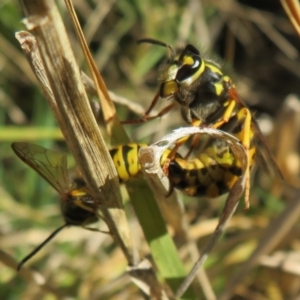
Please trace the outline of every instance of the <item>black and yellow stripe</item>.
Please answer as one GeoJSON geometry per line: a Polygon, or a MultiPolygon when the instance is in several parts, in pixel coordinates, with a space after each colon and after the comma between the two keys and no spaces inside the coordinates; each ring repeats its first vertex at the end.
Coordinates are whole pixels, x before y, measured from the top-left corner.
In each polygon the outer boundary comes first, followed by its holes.
{"type": "MultiPolygon", "coordinates": [[[[232,187],[242,173],[239,162],[232,154],[227,147],[213,145],[206,148],[196,157],[192,159],[184,159],[180,154],[176,153],[173,159],[167,162],[167,171],[171,186],[189,196],[196,197],[202,197],[213,198],[228,192],[232,187]]],[[[148,145],[142,144],[132,144],[120,146],[110,150],[111,155],[116,167],[120,182],[124,182],[141,174],[141,167],[138,161],[138,152],[141,147],[148,145]]],[[[167,148],[163,154],[160,161],[161,168],[164,168],[170,152],[167,148]]]]}
{"type": "Polygon", "coordinates": [[[132,143],[132,144],[125,145],[114,148],[109,151],[110,153],[118,174],[120,182],[123,182],[129,180],[130,178],[138,176],[141,170],[141,167],[138,161],[138,153],[140,148],[144,146],[148,146],[145,144],[136,144],[132,143]]]}
{"type": "Polygon", "coordinates": [[[178,157],[170,161],[169,170],[169,179],[171,184],[174,188],[178,189],[188,196],[212,198],[216,197],[228,192],[233,186],[242,173],[238,160],[235,158],[229,150],[224,148],[223,151],[219,151],[216,147],[207,147],[203,153],[192,159],[185,159],[178,157]]]}
{"type": "MultiPolygon", "coordinates": [[[[64,228],[68,226],[81,226],[87,229],[98,230],[87,226],[97,221],[100,217],[97,213],[97,204],[89,193],[84,180],[81,178],[73,178],[72,187],[69,186],[67,170],[67,159],[65,154],[58,153],[40,146],[28,143],[13,143],[12,147],[17,156],[46,180],[59,193],[61,198],[60,205],[65,224],[57,229],[46,239],[23,259],[19,264],[17,268],[18,270],[56,235],[64,228]]],[[[163,154],[160,160],[161,167],[165,167],[166,160],[168,163],[168,175],[171,186],[190,196],[205,196],[210,198],[218,196],[226,192],[228,192],[240,174],[240,170],[236,164],[235,158],[229,152],[223,151],[221,153],[217,147],[209,147],[196,158],[190,160],[184,159],[177,153],[169,163],[168,158],[171,150],[166,150],[163,154]]],[[[142,144],[129,144],[111,149],[110,153],[118,174],[121,183],[133,177],[138,176],[141,172],[141,167],[138,161],[138,153],[140,148],[148,145],[142,144]]]]}
{"type": "MultiPolygon", "coordinates": [[[[141,174],[141,166],[138,161],[138,156],[140,148],[148,146],[147,144],[141,144],[129,143],[131,144],[123,145],[119,146],[110,150],[109,151],[115,166],[119,179],[120,183],[126,182],[128,180],[138,176],[141,174]]],[[[160,160],[160,164],[163,168],[165,162],[168,157],[170,150],[166,149],[164,152],[160,160]]],[[[179,157],[179,154],[176,154],[175,157],[179,157]]]]}

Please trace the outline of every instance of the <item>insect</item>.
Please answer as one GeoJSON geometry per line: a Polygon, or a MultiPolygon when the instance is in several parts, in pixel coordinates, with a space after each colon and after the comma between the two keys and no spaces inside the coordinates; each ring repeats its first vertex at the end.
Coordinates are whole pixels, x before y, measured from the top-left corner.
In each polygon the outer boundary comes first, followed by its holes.
{"type": "MultiPolygon", "coordinates": [[[[59,194],[61,198],[60,205],[65,224],[58,228],[44,241],[38,246],[19,263],[17,270],[20,270],[23,265],[58,234],[61,230],[68,226],[81,226],[86,229],[98,231],[98,230],[87,226],[99,220],[99,217],[96,212],[97,205],[93,199],[89,194],[85,183],[83,179],[79,177],[73,179],[72,184],[69,182],[67,166],[67,158],[66,154],[62,154],[31,143],[16,142],[12,144],[12,148],[16,155],[24,162],[33,169],[51,185],[59,194]]],[[[124,182],[140,174],[141,168],[138,162],[138,150],[145,144],[129,144],[109,150],[116,167],[120,182],[124,182]]]]}
{"type": "Polygon", "coordinates": [[[242,170],[238,158],[233,155],[229,148],[223,146],[218,148],[216,144],[212,145],[192,159],[186,159],[178,155],[168,163],[168,176],[172,188],[176,188],[188,196],[197,197],[214,198],[229,192],[238,179],[242,174],[242,170]]]}
{"type": "MultiPolygon", "coordinates": [[[[163,153],[160,159],[160,164],[163,169],[167,161],[167,167],[166,172],[170,181],[171,191],[175,188],[189,196],[198,197],[214,198],[228,192],[242,173],[241,167],[239,165],[239,161],[230,151],[228,146],[220,145],[220,140],[207,147],[192,159],[185,158],[176,152],[172,159],[168,159],[172,150],[166,149],[163,153]]],[[[148,145],[144,144],[137,144],[131,143],[131,144],[120,146],[110,150],[110,152],[118,174],[120,182],[124,182],[134,177],[138,176],[141,172],[141,166],[138,161],[138,153],[140,148],[148,145]]]]}
{"type": "Polygon", "coordinates": [[[12,144],[12,148],[16,155],[24,162],[38,173],[42,177],[59,193],[61,198],[60,205],[61,210],[65,223],[64,225],[58,228],[44,241],[22,260],[18,265],[17,270],[20,270],[22,266],[63,229],[68,226],[81,226],[87,229],[94,230],[86,226],[98,221],[99,217],[96,212],[96,204],[92,197],[88,193],[85,182],[82,178],[75,178],[70,186],[69,181],[67,167],[67,158],[66,154],[61,154],[37,145],[29,143],[18,142],[12,144]]]}
{"type": "Polygon", "coordinates": [[[145,144],[141,144],[129,143],[131,144],[119,146],[114,148],[109,151],[117,171],[119,178],[120,183],[124,182],[130,179],[139,175],[141,170],[141,167],[138,161],[138,157],[139,149],[144,146],[148,146],[145,144]]]}
{"type": "MultiPolygon", "coordinates": [[[[196,126],[212,127],[229,133],[238,138],[247,151],[248,163],[246,170],[245,203],[246,210],[249,206],[250,170],[256,157],[275,176],[282,178],[281,173],[273,157],[259,128],[250,111],[240,98],[233,82],[230,77],[224,74],[220,66],[212,61],[208,60],[202,58],[199,51],[193,46],[189,44],[177,55],[175,51],[171,46],[159,41],[151,39],[144,39],[139,42],[155,44],[166,47],[170,50],[171,55],[162,72],[159,90],[142,119],[125,122],[123,123],[139,123],[151,120],[161,116],[167,113],[174,107],[174,103],[167,106],[155,116],[148,116],[157,102],[159,98],[168,99],[173,99],[180,105],[182,118],[189,124],[196,126]]],[[[178,148],[188,140],[183,138],[172,151],[169,158],[172,160],[172,156],[176,153],[178,148]]],[[[195,148],[200,137],[195,137],[190,149],[195,148]]]]}
{"type": "MultiPolygon", "coordinates": [[[[67,159],[66,154],[61,154],[37,145],[28,143],[13,143],[12,148],[18,157],[37,172],[41,176],[59,193],[61,198],[60,205],[65,224],[58,228],[44,241],[22,260],[16,269],[20,270],[22,266],[63,229],[68,226],[81,226],[86,229],[93,230],[98,230],[87,226],[99,220],[99,217],[96,211],[97,204],[89,194],[84,181],[81,177],[73,179],[72,185],[69,184],[67,166],[67,159]]],[[[224,146],[219,140],[215,140],[206,147],[195,157],[191,159],[184,158],[177,151],[170,160],[170,155],[173,150],[166,149],[160,159],[160,163],[163,168],[168,161],[167,175],[170,181],[171,189],[175,188],[190,196],[213,198],[229,192],[242,173],[242,169],[237,158],[232,153],[229,148],[224,146]]],[[[111,149],[110,153],[116,168],[119,177],[120,183],[125,182],[141,173],[141,167],[138,161],[138,153],[140,148],[148,145],[144,144],[136,144],[132,143],[111,149]]]]}

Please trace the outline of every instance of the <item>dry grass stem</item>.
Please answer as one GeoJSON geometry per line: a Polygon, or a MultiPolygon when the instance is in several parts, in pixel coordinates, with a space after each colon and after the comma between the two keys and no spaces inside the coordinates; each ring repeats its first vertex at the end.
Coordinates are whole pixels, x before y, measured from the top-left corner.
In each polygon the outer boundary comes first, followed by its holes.
{"type": "Polygon", "coordinates": [[[114,239],[121,248],[130,265],[135,263],[129,230],[123,208],[115,168],[93,115],[80,77],[80,73],[74,57],[59,13],[53,1],[21,1],[26,18],[24,22],[36,38],[46,73],[54,98],[50,105],[62,131],[68,145],[82,173],[91,194],[99,205],[100,213],[104,218],[114,239]]]}

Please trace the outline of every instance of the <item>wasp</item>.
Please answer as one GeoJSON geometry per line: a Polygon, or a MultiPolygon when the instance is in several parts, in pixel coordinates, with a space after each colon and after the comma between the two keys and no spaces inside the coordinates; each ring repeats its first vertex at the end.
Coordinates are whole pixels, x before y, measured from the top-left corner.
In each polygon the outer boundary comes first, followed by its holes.
{"type": "Polygon", "coordinates": [[[65,224],[58,228],[43,242],[37,247],[19,263],[17,270],[20,270],[22,266],[63,229],[68,226],[81,226],[86,229],[95,230],[87,226],[99,220],[99,217],[96,212],[96,208],[97,206],[93,198],[89,194],[85,183],[83,179],[78,177],[73,180],[71,185],[69,181],[67,166],[67,158],[66,154],[62,154],[31,143],[16,142],[12,144],[12,148],[16,155],[25,163],[33,169],[51,185],[59,194],[61,199],[60,204],[61,212],[65,222],[65,224]]]}
{"type": "MultiPolygon", "coordinates": [[[[151,39],[141,39],[139,43],[150,43],[166,47],[170,52],[170,57],[161,72],[160,87],[149,108],[145,113],[142,119],[125,122],[123,123],[140,123],[160,117],[167,113],[178,103],[181,109],[181,114],[184,120],[189,124],[196,126],[212,127],[229,133],[238,138],[241,143],[244,147],[247,153],[248,161],[246,172],[245,203],[246,209],[249,208],[250,170],[255,159],[268,168],[273,175],[282,178],[281,173],[274,159],[258,126],[249,109],[242,101],[239,96],[235,85],[230,77],[224,73],[221,67],[215,62],[202,58],[198,49],[189,43],[182,51],[177,54],[175,50],[169,45],[162,42],[151,39]],[[148,116],[159,99],[174,99],[176,103],[171,103],[154,116],[148,116]]],[[[179,147],[187,141],[183,138],[171,152],[170,156],[171,160],[179,147]]],[[[191,147],[194,148],[196,141],[201,139],[196,137],[191,147]]],[[[222,142],[226,148],[226,142],[222,142]]]]}
{"type": "MultiPolygon", "coordinates": [[[[225,147],[221,145],[219,140],[199,152],[195,157],[191,159],[185,158],[177,152],[171,159],[169,158],[172,150],[166,149],[163,153],[160,159],[161,168],[165,168],[166,161],[168,166],[166,170],[166,174],[170,182],[170,194],[174,188],[189,196],[198,197],[214,198],[226,193],[230,190],[242,173],[238,159],[230,152],[229,147],[225,147]]],[[[138,160],[139,149],[148,145],[145,144],[137,144],[131,143],[131,144],[120,146],[110,150],[111,155],[117,171],[121,183],[126,181],[141,174],[141,166],[138,160]]]]}
{"type": "MultiPolygon", "coordinates": [[[[96,229],[87,226],[98,221],[100,217],[96,212],[97,204],[89,193],[84,180],[80,177],[73,179],[72,185],[69,183],[66,154],[62,154],[34,144],[26,143],[12,143],[12,149],[20,159],[33,169],[51,185],[59,194],[61,198],[60,205],[65,224],[58,228],[46,239],[20,262],[17,268],[19,271],[22,266],[63,229],[68,226],[81,226],[86,229],[100,231],[96,229]]],[[[218,145],[219,141],[212,143],[192,159],[185,158],[177,152],[169,159],[173,150],[166,149],[162,155],[160,161],[160,165],[164,168],[167,160],[168,164],[167,174],[170,181],[171,191],[175,188],[187,195],[192,196],[204,196],[208,198],[213,198],[228,192],[232,187],[242,173],[238,159],[233,156],[228,147],[218,145]]],[[[132,143],[111,149],[110,154],[115,165],[120,183],[128,181],[128,180],[141,174],[141,166],[138,161],[138,154],[141,147],[148,146],[145,144],[136,144],[132,143]]]]}
{"type": "Polygon", "coordinates": [[[172,159],[168,162],[168,176],[171,187],[179,190],[189,196],[196,197],[215,198],[229,192],[238,179],[242,174],[242,169],[239,160],[233,155],[228,147],[219,147],[215,144],[210,146],[193,158],[189,159],[184,158],[177,153],[176,157],[172,159]]]}
{"type": "MultiPolygon", "coordinates": [[[[74,178],[70,184],[67,167],[67,158],[66,154],[59,153],[34,144],[21,142],[12,143],[12,148],[16,155],[25,163],[33,169],[53,187],[59,194],[61,199],[60,204],[61,211],[65,224],[58,228],[46,239],[29,254],[17,265],[17,271],[32,257],[58,234],[63,229],[68,226],[81,226],[87,230],[101,231],[87,226],[98,221],[100,216],[96,212],[97,205],[92,197],[89,193],[84,180],[80,177],[74,178]]],[[[147,145],[143,144],[127,144],[129,145],[120,146],[110,150],[110,153],[114,162],[119,178],[120,183],[124,182],[134,177],[138,176],[141,172],[141,167],[138,161],[138,152],[141,147],[147,145]]],[[[165,157],[170,152],[166,152],[165,157]]]]}

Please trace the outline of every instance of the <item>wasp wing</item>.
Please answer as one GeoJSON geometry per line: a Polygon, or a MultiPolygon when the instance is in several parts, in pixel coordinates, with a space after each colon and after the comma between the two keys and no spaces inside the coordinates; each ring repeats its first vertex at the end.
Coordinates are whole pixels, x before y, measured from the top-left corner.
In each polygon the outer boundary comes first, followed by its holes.
{"type": "Polygon", "coordinates": [[[29,143],[20,142],[12,143],[12,148],[16,155],[25,163],[33,169],[42,177],[56,190],[61,194],[63,194],[69,190],[68,180],[67,165],[67,159],[66,154],[61,154],[45,148],[41,146],[29,143]]]}
{"type": "Polygon", "coordinates": [[[252,123],[251,125],[256,137],[257,137],[258,141],[256,157],[255,159],[257,163],[261,166],[262,170],[266,170],[268,174],[275,178],[283,180],[285,178],[284,177],[276,162],[274,157],[269,148],[267,145],[267,142],[264,136],[255,120],[252,117],[252,123]]]}
{"type": "MultiPolygon", "coordinates": [[[[276,162],[274,157],[269,148],[267,145],[267,142],[252,114],[251,123],[251,127],[253,131],[255,134],[256,139],[258,143],[257,148],[256,158],[255,159],[259,166],[260,165],[262,169],[267,171],[267,173],[273,177],[283,180],[284,179],[283,175],[276,162]]],[[[237,101],[238,104],[242,106],[247,107],[244,103],[239,96],[235,87],[232,87],[228,89],[230,96],[237,101]]]]}

